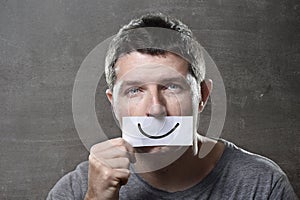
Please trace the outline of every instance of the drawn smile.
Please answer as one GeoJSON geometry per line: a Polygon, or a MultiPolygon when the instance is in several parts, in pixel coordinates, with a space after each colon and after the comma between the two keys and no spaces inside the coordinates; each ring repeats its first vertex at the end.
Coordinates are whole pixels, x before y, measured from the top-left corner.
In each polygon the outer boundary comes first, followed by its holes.
{"type": "Polygon", "coordinates": [[[155,136],[150,135],[143,131],[145,130],[142,130],[141,125],[142,124],[138,123],[138,128],[141,133],[145,136],[151,139],[160,139],[165,137],[171,134],[171,133],[181,124],[177,123],[176,124],[171,130],[164,134],[163,135],[155,136]]]}

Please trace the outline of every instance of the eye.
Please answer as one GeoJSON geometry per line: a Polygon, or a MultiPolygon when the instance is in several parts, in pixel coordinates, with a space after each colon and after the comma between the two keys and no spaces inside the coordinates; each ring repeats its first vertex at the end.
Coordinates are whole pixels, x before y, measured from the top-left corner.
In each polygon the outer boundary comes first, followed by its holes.
{"type": "Polygon", "coordinates": [[[164,86],[165,91],[166,90],[168,90],[172,92],[179,91],[181,88],[182,87],[177,84],[171,83],[164,86]]]}
{"type": "Polygon", "coordinates": [[[140,88],[138,87],[131,87],[133,88],[128,88],[130,89],[126,90],[126,94],[130,96],[132,96],[136,95],[140,92],[141,92],[140,88]]]}
{"type": "Polygon", "coordinates": [[[168,86],[167,84],[167,89],[172,90],[180,89],[179,88],[179,86],[175,84],[169,84],[168,86]]]}

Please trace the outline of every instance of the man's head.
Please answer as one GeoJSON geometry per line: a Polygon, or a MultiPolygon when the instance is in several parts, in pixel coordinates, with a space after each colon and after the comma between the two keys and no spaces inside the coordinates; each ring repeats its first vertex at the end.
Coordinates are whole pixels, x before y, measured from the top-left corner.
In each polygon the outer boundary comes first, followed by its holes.
{"type": "Polygon", "coordinates": [[[154,117],[171,116],[189,116],[193,115],[195,118],[194,124],[196,124],[197,113],[202,110],[210,92],[210,85],[204,84],[205,66],[200,44],[193,37],[191,30],[185,25],[178,20],[166,16],[161,14],[148,14],[132,21],[127,25],[123,27],[111,42],[107,55],[105,63],[105,68],[106,78],[108,86],[107,95],[114,108],[114,112],[120,124],[123,116],[150,116],[154,117]]]}
{"type": "Polygon", "coordinates": [[[129,24],[122,27],[112,41],[108,50],[105,62],[105,71],[106,79],[109,89],[113,90],[114,83],[116,78],[116,75],[114,67],[118,58],[133,51],[137,51],[143,53],[153,55],[162,55],[169,51],[177,54],[185,59],[187,59],[189,63],[189,71],[196,79],[199,84],[204,80],[205,74],[205,65],[200,45],[194,38],[191,30],[184,24],[178,20],[159,13],[157,14],[148,14],[136,19],[132,20],[129,24]],[[158,29],[152,29],[149,27],[155,27],[158,29]],[[160,27],[162,31],[158,31],[160,27]],[[169,30],[169,32],[164,31],[165,30],[169,30]],[[172,32],[172,34],[167,34],[172,32]]]}

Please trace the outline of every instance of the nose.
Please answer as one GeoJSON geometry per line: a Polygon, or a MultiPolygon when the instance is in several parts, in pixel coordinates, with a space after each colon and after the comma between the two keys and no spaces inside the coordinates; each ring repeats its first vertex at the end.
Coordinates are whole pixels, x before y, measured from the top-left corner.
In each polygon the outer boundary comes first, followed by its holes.
{"type": "Polygon", "coordinates": [[[153,88],[155,89],[150,90],[149,98],[149,102],[148,109],[146,114],[147,116],[156,117],[162,117],[167,115],[167,113],[163,96],[162,96],[157,88],[153,88]]]}
{"type": "Polygon", "coordinates": [[[147,113],[147,116],[156,117],[161,117],[166,116],[166,110],[164,106],[160,104],[152,104],[147,113]]]}

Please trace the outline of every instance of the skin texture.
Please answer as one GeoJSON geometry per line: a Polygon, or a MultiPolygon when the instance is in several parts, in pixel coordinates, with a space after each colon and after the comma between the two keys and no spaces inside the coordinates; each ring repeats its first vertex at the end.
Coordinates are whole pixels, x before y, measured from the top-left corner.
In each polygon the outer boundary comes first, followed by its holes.
{"type": "MultiPolygon", "coordinates": [[[[154,56],[137,52],[133,52],[119,58],[116,64],[116,71],[117,79],[115,83],[114,91],[107,90],[106,94],[113,107],[115,115],[121,125],[122,116],[144,116],[153,117],[176,116],[189,116],[193,115],[193,110],[191,92],[189,87],[184,80],[188,73],[188,63],[177,55],[170,53],[154,56]]],[[[90,151],[89,162],[89,175],[88,188],[86,199],[118,199],[119,195],[119,190],[122,185],[126,184],[130,175],[129,166],[130,162],[143,162],[135,152],[152,153],[167,151],[172,147],[162,146],[134,148],[121,138],[117,138],[94,145],[90,151]]],[[[212,170],[222,153],[224,148],[221,144],[217,143],[211,152],[205,158],[201,159],[194,155],[191,147],[177,160],[170,165],[162,169],[152,172],[141,174],[139,175],[153,186],[168,191],[176,191],[185,189],[195,184],[201,180],[212,170]]],[[[201,101],[199,100],[198,112],[202,111],[208,98],[211,88],[211,81],[201,83],[201,101]]],[[[217,142],[203,138],[199,145],[213,145],[217,142]]]]}

